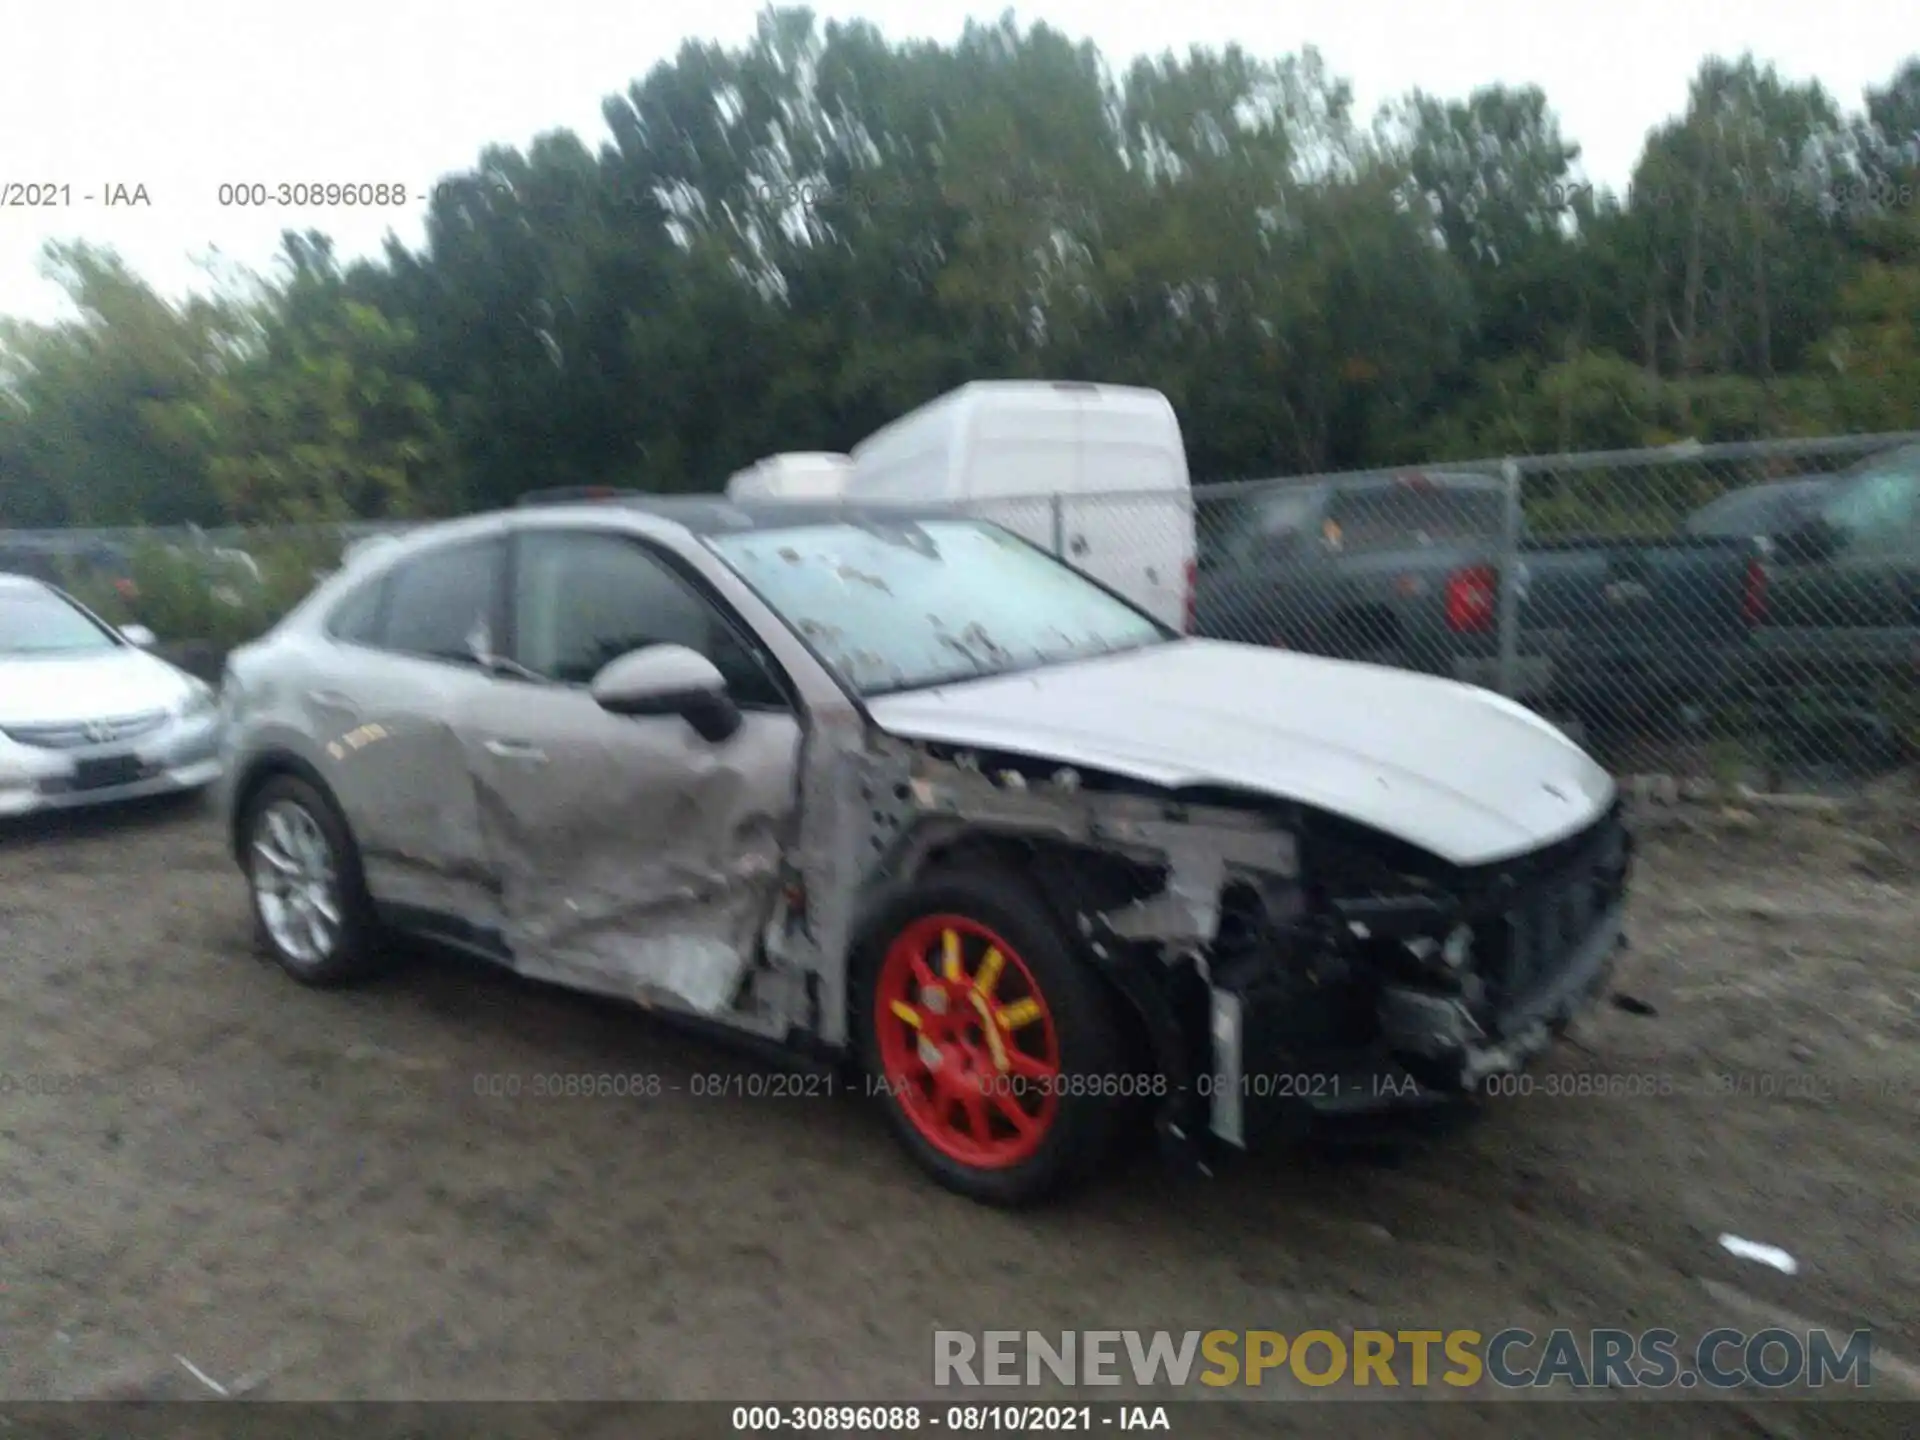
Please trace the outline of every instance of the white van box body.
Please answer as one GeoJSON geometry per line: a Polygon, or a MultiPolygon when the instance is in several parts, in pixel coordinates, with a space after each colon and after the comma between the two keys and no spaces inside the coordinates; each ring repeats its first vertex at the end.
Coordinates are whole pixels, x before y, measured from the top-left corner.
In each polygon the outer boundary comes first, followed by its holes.
{"type": "Polygon", "coordinates": [[[1166,396],[1148,389],[1076,382],[975,382],[939,397],[879,430],[855,447],[845,493],[850,499],[951,504],[1004,525],[1123,594],[1165,622],[1184,629],[1195,548],[1190,478],[1177,418],[1166,396]]]}
{"type": "Polygon", "coordinates": [[[832,498],[841,494],[852,466],[849,455],[830,452],[790,452],[767,457],[732,475],[726,487],[727,497],[737,499],[766,498],[832,498]]]}

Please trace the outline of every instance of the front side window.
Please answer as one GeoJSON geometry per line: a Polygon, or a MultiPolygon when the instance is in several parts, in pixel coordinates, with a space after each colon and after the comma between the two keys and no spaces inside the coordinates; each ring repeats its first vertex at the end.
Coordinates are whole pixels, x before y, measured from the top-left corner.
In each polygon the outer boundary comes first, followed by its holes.
{"type": "Polygon", "coordinates": [[[113,634],[59,594],[49,590],[24,586],[0,588],[0,656],[17,657],[62,656],[101,653],[119,648],[120,643],[113,634]]]}
{"type": "Polygon", "coordinates": [[[1067,662],[1169,641],[1173,633],[1072,569],[997,527],[974,521],[942,520],[925,522],[830,523],[712,537],[706,542],[859,694],[871,696],[1067,662]]]}
{"type": "Polygon", "coordinates": [[[514,613],[517,660],[538,675],[567,684],[587,685],[605,665],[631,651],[659,644],[677,644],[706,656],[719,669],[735,702],[746,708],[788,708],[767,659],[695,588],[635,539],[610,533],[532,532],[521,536],[516,562],[514,613]]]}
{"type": "Polygon", "coordinates": [[[387,649],[421,657],[469,664],[493,651],[504,575],[505,544],[499,538],[447,545],[398,564],[388,577],[382,645],[387,649]]]}

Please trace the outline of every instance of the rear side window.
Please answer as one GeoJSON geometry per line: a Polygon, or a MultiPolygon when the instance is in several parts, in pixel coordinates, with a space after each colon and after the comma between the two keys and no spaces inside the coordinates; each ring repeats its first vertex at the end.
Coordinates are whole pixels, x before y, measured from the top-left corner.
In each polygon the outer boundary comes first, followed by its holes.
{"type": "Polygon", "coordinates": [[[1317,508],[1319,496],[1317,492],[1298,490],[1274,495],[1261,501],[1256,510],[1245,538],[1251,545],[1261,548],[1269,548],[1290,543],[1309,521],[1317,508]]]}
{"type": "Polygon", "coordinates": [[[1199,504],[1201,561],[1204,567],[1223,563],[1239,565],[1282,550],[1297,537],[1319,507],[1320,491],[1297,487],[1249,497],[1239,497],[1224,504],[1199,504]]]}
{"type": "Polygon", "coordinates": [[[387,576],[385,614],[381,643],[385,649],[427,658],[464,663],[495,652],[502,598],[506,551],[503,539],[489,539],[446,546],[400,564],[387,576]]]}
{"type": "Polygon", "coordinates": [[[1434,485],[1398,485],[1346,492],[1334,498],[1323,533],[1330,546],[1342,550],[1410,548],[1467,540],[1485,540],[1501,537],[1504,527],[1504,497],[1498,489],[1474,490],[1434,485]]]}

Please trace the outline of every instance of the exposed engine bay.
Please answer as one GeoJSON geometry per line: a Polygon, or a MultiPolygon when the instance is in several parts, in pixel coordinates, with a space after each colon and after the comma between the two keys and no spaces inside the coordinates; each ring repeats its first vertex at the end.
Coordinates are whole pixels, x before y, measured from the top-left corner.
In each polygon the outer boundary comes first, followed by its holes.
{"type": "Polygon", "coordinates": [[[1461,1095],[1541,1049],[1601,984],[1621,940],[1621,909],[1632,851],[1618,801],[1573,835],[1505,862],[1457,867],[1402,841],[1306,806],[1223,790],[1168,792],[1134,781],[1009,755],[914,744],[887,750],[912,773],[880,827],[892,836],[869,875],[897,879],[971,846],[1017,855],[1138,1021],[1145,1061],[1169,1079],[1158,1129],[1169,1147],[1189,1147],[1205,1134],[1236,1148],[1314,1114],[1390,1109],[1461,1095]]]}

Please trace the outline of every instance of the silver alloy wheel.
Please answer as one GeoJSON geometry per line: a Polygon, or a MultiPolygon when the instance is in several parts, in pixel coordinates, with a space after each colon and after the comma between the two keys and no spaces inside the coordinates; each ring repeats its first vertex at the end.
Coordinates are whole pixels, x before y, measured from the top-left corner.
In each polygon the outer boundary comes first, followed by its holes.
{"type": "Polygon", "coordinates": [[[342,913],[336,866],[329,842],[316,819],[306,808],[291,800],[279,800],[260,813],[252,837],[252,883],[261,919],[278,949],[300,964],[317,964],[329,958],[339,938],[342,913]]]}

